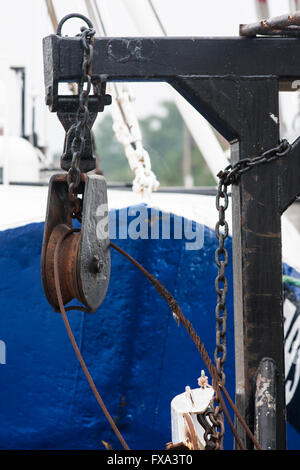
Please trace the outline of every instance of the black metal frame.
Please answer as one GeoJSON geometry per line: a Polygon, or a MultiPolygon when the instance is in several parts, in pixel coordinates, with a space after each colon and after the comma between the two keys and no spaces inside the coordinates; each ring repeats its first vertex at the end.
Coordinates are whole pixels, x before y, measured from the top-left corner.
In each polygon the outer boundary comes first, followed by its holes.
{"type": "MultiPolygon", "coordinates": [[[[277,145],[279,141],[279,87],[291,88],[291,82],[300,78],[300,40],[293,38],[266,37],[258,38],[155,38],[96,38],[94,46],[93,77],[101,76],[101,81],[164,81],[169,83],[199,111],[231,144],[231,163],[246,157],[254,157],[277,145]]],[[[286,445],[285,420],[283,317],[282,308],[281,215],[300,193],[300,140],[296,140],[288,157],[255,168],[242,176],[240,183],[232,188],[233,218],[233,255],[236,365],[236,400],[239,410],[253,430],[254,404],[253,381],[257,368],[264,357],[273,358],[278,371],[276,390],[276,449],[284,449],[286,445]]],[[[59,111],[62,100],[58,94],[58,83],[63,81],[76,82],[80,78],[82,53],[79,39],[52,35],[44,39],[46,101],[52,111],[59,111]]],[[[248,448],[252,447],[240,428],[238,429],[248,448]]]]}

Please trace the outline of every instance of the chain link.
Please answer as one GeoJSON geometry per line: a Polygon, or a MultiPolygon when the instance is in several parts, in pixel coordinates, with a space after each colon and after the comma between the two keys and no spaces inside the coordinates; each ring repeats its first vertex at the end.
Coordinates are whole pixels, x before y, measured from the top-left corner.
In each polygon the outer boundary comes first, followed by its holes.
{"type": "MultiPolygon", "coordinates": [[[[228,236],[229,231],[228,224],[225,218],[225,212],[228,207],[228,200],[227,185],[220,178],[216,199],[216,207],[218,211],[219,217],[215,227],[215,232],[219,245],[215,252],[215,261],[218,268],[218,274],[215,280],[215,287],[217,295],[217,303],[215,311],[216,319],[216,346],[214,356],[216,367],[216,371],[222,384],[225,384],[224,364],[226,360],[227,351],[226,344],[226,333],[227,317],[226,298],[228,290],[228,281],[225,275],[225,270],[229,260],[228,252],[225,246],[225,241],[228,236]]],[[[224,432],[224,418],[222,410],[220,406],[212,407],[211,405],[209,415],[210,421],[212,425],[206,436],[206,449],[211,449],[218,450],[222,449],[224,432]]],[[[218,397],[215,396],[214,402],[219,405],[218,397]]]]}
{"type": "MultiPolygon", "coordinates": [[[[229,259],[228,252],[225,246],[225,240],[227,239],[229,232],[228,224],[225,218],[225,214],[228,207],[228,186],[232,184],[237,184],[241,176],[253,167],[273,161],[288,154],[292,146],[284,138],[279,145],[263,153],[259,156],[252,159],[248,158],[237,161],[234,165],[228,165],[225,170],[218,173],[219,180],[216,199],[216,206],[219,216],[218,220],[215,227],[215,231],[219,244],[215,252],[215,261],[218,269],[218,273],[215,282],[215,287],[217,295],[217,303],[215,311],[216,317],[216,346],[214,356],[217,373],[220,379],[220,383],[225,384],[225,379],[224,366],[227,354],[226,341],[226,331],[227,317],[226,298],[228,291],[228,281],[225,274],[229,259]]],[[[209,417],[212,425],[205,435],[206,439],[206,447],[211,448],[218,449],[222,448],[222,443],[224,432],[224,418],[221,406],[211,407],[209,413],[209,417]]],[[[218,398],[215,396],[215,402],[219,404],[218,398]]]]}
{"type": "Polygon", "coordinates": [[[224,170],[219,172],[217,176],[218,176],[220,182],[227,186],[237,183],[241,175],[248,171],[253,167],[262,164],[269,163],[281,157],[286,156],[290,152],[291,146],[287,140],[283,139],[278,146],[268,150],[253,159],[247,158],[239,160],[233,165],[228,165],[224,170]]]}
{"type": "Polygon", "coordinates": [[[74,132],[74,137],[71,144],[72,159],[67,179],[68,183],[71,209],[73,218],[76,218],[81,221],[82,200],[78,198],[75,191],[79,184],[81,175],[80,166],[80,159],[84,150],[86,130],[87,130],[89,117],[88,103],[88,99],[91,88],[92,74],[92,64],[94,45],[93,38],[95,34],[95,30],[92,28],[81,27],[81,33],[78,35],[81,39],[81,43],[83,47],[82,75],[78,87],[79,104],[76,116],[76,121],[69,130],[69,132],[74,132]]]}
{"type": "Polygon", "coordinates": [[[271,162],[288,154],[291,148],[291,146],[286,139],[283,139],[278,146],[268,150],[253,159],[247,158],[239,160],[233,165],[228,165],[225,170],[218,173],[219,181],[216,199],[216,207],[219,214],[219,218],[216,224],[215,229],[216,236],[219,242],[219,245],[215,253],[215,260],[218,270],[218,274],[215,281],[215,286],[217,295],[216,316],[216,347],[214,355],[217,371],[223,384],[225,383],[224,365],[227,353],[226,346],[226,325],[227,319],[226,298],[228,290],[228,282],[225,273],[226,267],[228,264],[228,252],[225,247],[225,241],[228,236],[228,224],[225,218],[225,213],[228,207],[228,195],[227,190],[229,185],[238,183],[240,177],[252,168],[256,166],[271,162]]]}
{"type": "Polygon", "coordinates": [[[222,383],[225,383],[225,376],[223,368],[226,358],[226,325],[227,319],[226,298],[228,290],[228,282],[225,273],[226,266],[228,265],[228,252],[225,246],[225,241],[228,236],[229,231],[227,222],[225,219],[225,212],[228,207],[228,200],[227,185],[220,180],[216,200],[216,207],[220,216],[215,227],[215,233],[219,243],[219,245],[215,253],[215,261],[218,268],[218,274],[215,280],[215,285],[217,296],[217,303],[215,311],[216,317],[216,347],[214,357],[218,374],[222,383]]]}

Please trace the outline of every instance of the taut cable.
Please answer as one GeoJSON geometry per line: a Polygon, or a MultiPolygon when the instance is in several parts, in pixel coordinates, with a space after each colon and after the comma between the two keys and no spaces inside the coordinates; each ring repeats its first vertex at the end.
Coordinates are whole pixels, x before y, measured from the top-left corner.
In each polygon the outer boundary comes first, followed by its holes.
{"type": "Polygon", "coordinates": [[[220,383],[220,378],[217,372],[216,367],[212,362],[208,354],[204,345],[195,331],[192,324],[190,322],[184,315],[177,302],[172,295],[158,279],[154,275],[150,273],[128,253],[112,242],[110,242],[111,247],[113,248],[134,264],[147,278],[153,285],[158,292],[166,301],[176,318],[180,321],[187,331],[192,340],[196,346],[212,378],[214,388],[235,439],[241,450],[245,450],[244,444],[239,437],[230,417],[229,413],[223,398],[221,391],[223,392],[227,399],[229,404],[233,410],[244,429],[253,443],[257,450],[262,450],[261,446],[240,414],[234,403],[232,401],[229,394],[224,385],[220,383]]]}
{"type": "MultiPolygon", "coordinates": [[[[59,278],[58,263],[58,255],[61,244],[66,237],[72,233],[79,231],[78,229],[71,229],[69,232],[65,233],[58,239],[54,254],[54,276],[57,298],[64,323],[70,340],[78,360],[80,364],[97,401],[100,406],[112,429],[116,435],[125,450],[130,450],[126,442],[122,436],[119,430],[107,409],[90,374],[83,358],[81,354],[71,328],[66,314],[66,310],[63,303],[61,291],[59,278]]],[[[67,307],[67,310],[73,309],[86,310],[82,307],[67,307]]]]}
{"type": "MultiPolygon", "coordinates": [[[[130,255],[112,242],[110,242],[110,246],[127,258],[130,261],[144,274],[153,285],[158,292],[167,302],[176,318],[180,321],[187,331],[197,348],[213,380],[213,385],[220,403],[229,425],[237,443],[241,450],[245,450],[244,445],[237,433],[221,393],[222,391],[241,424],[257,449],[262,450],[260,445],[245,422],[237,409],[224,385],[220,383],[220,379],[215,366],[212,362],[204,346],[189,320],[185,318],[177,302],[160,281],[158,281],[154,275],[150,273],[130,255]]],[[[107,409],[90,374],[83,358],[81,354],[69,323],[66,312],[70,310],[78,310],[87,312],[87,309],[81,306],[72,306],[64,307],[60,285],[58,265],[58,255],[60,247],[64,239],[72,233],[81,231],[78,229],[71,229],[66,233],[62,234],[58,240],[55,248],[54,257],[54,279],[58,302],[63,320],[70,340],[78,360],[98,403],[101,408],[111,427],[125,450],[130,450],[127,444],[107,409]]]]}

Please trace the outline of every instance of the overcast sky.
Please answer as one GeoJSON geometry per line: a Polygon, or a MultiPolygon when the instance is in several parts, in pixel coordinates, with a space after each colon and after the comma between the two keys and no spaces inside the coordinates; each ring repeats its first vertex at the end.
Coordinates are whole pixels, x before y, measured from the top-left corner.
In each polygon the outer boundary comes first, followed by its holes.
{"type": "MultiPolygon", "coordinates": [[[[1,0],[0,33],[0,58],[6,58],[10,66],[14,65],[25,66],[27,71],[27,133],[31,130],[31,113],[30,109],[32,96],[36,96],[38,129],[42,144],[46,144],[53,150],[61,150],[63,143],[63,131],[55,114],[51,114],[44,104],[43,65],[42,50],[42,38],[53,33],[52,27],[44,0],[13,0],[7,1],[1,0]]],[[[169,36],[238,36],[239,23],[246,23],[256,21],[255,1],[250,0],[153,0],[154,5],[169,36]]],[[[124,0],[98,0],[98,6],[105,13],[111,35],[122,36],[135,36],[140,35],[138,29],[126,9],[124,0]]],[[[136,96],[135,108],[138,116],[144,116],[158,109],[158,103],[162,100],[170,97],[167,84],[134,84],[132,87],[136,96]]],[[[18,83],[12,71],[8,76],[8,85],[6,93],[10,95],[8,106],[8,111],[11,133],[19,133],[19,96],[18,83]]],[[[80,12],[87,15],[84,0],[54,0],[57,15],[59,19],[70,12],[80,12]]],[[[289,11],[289,0],[269,0],[271,16],[285,13],[289,11]]],[[[75,22],[63,29],[66,34],[77,34],[79,23],[75,22]]],[[[139,1],[147,3],[146,0],[139,1]]]]}

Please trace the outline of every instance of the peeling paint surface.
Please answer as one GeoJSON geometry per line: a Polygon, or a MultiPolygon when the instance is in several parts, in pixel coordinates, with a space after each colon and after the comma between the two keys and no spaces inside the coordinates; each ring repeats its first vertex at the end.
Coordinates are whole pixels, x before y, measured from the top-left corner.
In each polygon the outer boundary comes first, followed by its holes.
{"type": "Polygon", "coordinates": [[[275,404],[274,397],[271,395],[270,390],[271,380],[267,380],[267,379],[262,377],[260,373],[257,378],[257,402],[256,402],[258,407],[263,406],[265,403],[270,411],[275,411],[276,407],[276,402],[275,404]]]}
{"type": "Polygon", "coordinates": [[[278,119],[277,115],[276,117],[273,113],[270,113],[270,116],[273,121],[277,124],[278,124],[279,119],[278,119]]]}

